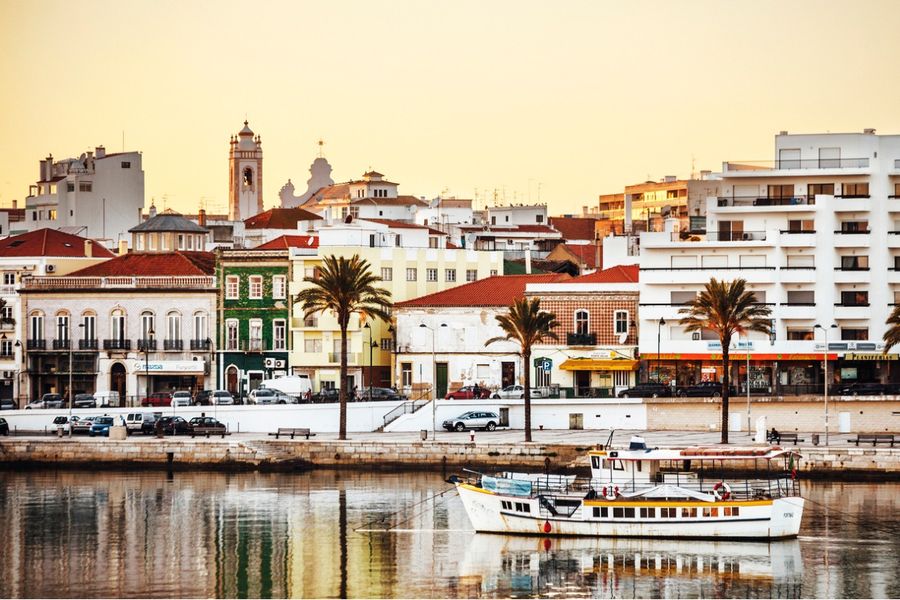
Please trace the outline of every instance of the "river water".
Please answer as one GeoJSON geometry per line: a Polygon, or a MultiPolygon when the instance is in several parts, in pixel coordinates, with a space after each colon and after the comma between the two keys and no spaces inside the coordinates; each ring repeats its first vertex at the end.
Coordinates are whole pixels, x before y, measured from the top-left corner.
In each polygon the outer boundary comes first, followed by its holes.
{"type": "Polygon", "coordinates": [[[320,471],[302,474],[45,471],[0,471],[0,597],[618,597],[900,597],[900,484],[804,483],[807,507],[800,539],[772,544],[533,538],[474,534],[456,494],[437,473],[363,473],[320,471]]]}

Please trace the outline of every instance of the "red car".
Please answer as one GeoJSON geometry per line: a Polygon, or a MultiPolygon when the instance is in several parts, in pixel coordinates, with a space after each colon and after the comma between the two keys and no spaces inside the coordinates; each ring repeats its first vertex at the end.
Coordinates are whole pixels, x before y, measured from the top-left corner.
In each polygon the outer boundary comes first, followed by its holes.
{"type": "Polygon", "coordinates": [[[167,407],[171,406],[172,400],[172,394],[167,392],[152,393],[141,401],[141,406],[167,407]]]}
{"type": "Polygon", "coordinates": [[[479,393],[477,397],[474,392],[474,386],[465,386],[455,391],[447,393],[444,399],[449,399],[453,400],[460,399],[485,399],[490,397],[490,389],[483,387],[479,387],[479,393]]]}

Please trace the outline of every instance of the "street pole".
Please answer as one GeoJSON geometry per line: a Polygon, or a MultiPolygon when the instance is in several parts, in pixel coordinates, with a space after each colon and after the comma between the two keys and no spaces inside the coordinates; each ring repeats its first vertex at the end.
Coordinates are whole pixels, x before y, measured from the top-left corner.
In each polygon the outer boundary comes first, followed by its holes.
{"type": "Polygon", "coordinates": [[[661,383],[661,327],[666,324],[666,323],[663,317],[660,317],[658,324],[658,341],[657,350],[658,348],[657,357],[657,384],[661,383]]]}
{"type": "Polygon", "coordinates": [[[749,331],[746,337],[746,381],[747,407],[748,435],[752,438],[753,434],[752,433],[751,422],[752,424],[751,415],[750,383],[750,348],[749,331]]]}
{"type": "MultiPolygon", "coordinates": [[[[828,368],[827,364],[828,354],[828,328],[818,324],[813,327],[822,329],[824,334],[823,362],[824,366],[824,416],[824,428],[825,430],[824,443],[827,448],[829,442],[829,417],[828,406],[829,402],[828,379],[828,368]]],[[[829,328],[837,328],[837,324],[832,324],[829,328]]]]}
{"type": "Polygon", "coordinates": [[[155,333],[152,326],[147,330],[148,339],[145,340],[145,376],[146,380],[145,391],[145,399],[149,404],[150,386],[149,359],[149,354],[151,341],[155,333]]]}
{"type": "Polygon", "coordinates": [[[72,436],[72,419],[73,397],[72,391],[73,387],[73,352],[71,335],[68,340],[69,352],[69,372],[68,395],[68,402],[69,406],[68,415],[69,438],[72,436]]]}

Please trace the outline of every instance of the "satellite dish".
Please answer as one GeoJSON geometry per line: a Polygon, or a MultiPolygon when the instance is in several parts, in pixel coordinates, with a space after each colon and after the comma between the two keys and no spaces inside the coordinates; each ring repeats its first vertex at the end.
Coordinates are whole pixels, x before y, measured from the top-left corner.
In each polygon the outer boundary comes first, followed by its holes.
{"type": "Polygon", "coordinates": [[[625,332],[618,335],[618,342],[620,345],[624,344],[628,336],[628,334],[629,333],[625,332]]]}

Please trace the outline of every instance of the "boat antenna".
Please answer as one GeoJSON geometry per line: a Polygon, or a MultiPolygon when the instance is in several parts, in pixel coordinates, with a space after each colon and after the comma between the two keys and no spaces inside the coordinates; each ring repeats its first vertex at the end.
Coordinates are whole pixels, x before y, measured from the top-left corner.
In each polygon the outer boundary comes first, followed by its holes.
{"type": "Polygon", "coordinates": [[[612,443],[613,436],[615,431],[614,429],[611,429],[609,435],[607,442],[604,448],[610,448],[612,443]]]}

